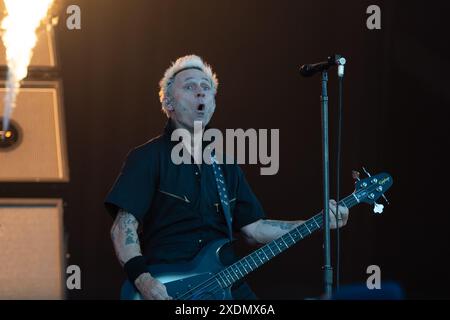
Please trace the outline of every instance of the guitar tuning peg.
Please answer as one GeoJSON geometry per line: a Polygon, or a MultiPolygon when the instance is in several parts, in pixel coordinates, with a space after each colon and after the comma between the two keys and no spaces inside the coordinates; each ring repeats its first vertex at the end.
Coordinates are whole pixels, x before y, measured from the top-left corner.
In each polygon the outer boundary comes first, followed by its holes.
{"type": "MultiPolygon", "coordinates": [[[[366,167],[362,167],[363,170],[368,177],[371,177],[371,174],[364,168],[366,167]]],[[[389,204],[390,204],[388,200],[384,194],[381,195],[388,205],[389,204]]]]}
{"type": "Polygon", "coordinates": [[[354,170],[352,170],[352,178],[357,181],[360,181],[360,173],[358,171],[354,170]]]}
{"type": "Polygon", "coordinates": [[[362,167],[363,170],[365,174],[369,177],[371,177],[371,174],[364,168],[366,167],[362,167]]]}
{"type": "Polygon", "coordinates": [[[374,213],[379,214],[381,214],[383,212],[384,206],[384,205],[376,203],[375,201],[374,204],[374,210],[373,208],[374,213]]]}

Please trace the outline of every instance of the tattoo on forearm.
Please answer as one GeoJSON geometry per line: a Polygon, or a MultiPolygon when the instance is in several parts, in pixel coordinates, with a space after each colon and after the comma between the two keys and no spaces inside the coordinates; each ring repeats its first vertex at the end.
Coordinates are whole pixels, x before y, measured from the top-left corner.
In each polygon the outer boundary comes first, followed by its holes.
{"type": "Polygon", "coordinates": [[[299,225],[294,223],[281,221],[271,220],[263,220],[262,223],[273,227],[277,227],[281,229],[282,230],[290,230],[299,225]]]}

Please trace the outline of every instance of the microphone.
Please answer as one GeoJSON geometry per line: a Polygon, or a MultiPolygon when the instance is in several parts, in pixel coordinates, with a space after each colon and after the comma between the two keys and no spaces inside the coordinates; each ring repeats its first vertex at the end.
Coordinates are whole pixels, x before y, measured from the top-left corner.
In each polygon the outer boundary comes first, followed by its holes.
{"type": "Polygon", "coordinates": [[[330,56],[329,56],[326,61],[324,61],[312,64],[306,64],[300,67],[300,74],[306,77],[309,77],[313,75],[318,72],[321,72],[328,69],[329,67],[334,65],[338,65],[338,73],[339,77],[343,77],[344,71],[344,66],[346,62],[346,60],[343,56],[337,54],[330,56]]]}

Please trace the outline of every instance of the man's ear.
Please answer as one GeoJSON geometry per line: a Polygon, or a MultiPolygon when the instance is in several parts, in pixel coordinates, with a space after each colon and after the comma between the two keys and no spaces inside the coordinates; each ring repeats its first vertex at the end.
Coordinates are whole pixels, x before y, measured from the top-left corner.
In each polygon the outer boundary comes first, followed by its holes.
{"type": "Polygon", "coordinates": [[[169,97],[165,97],[164,100],[164,104],[167,110],[169,111],[173,111],[174,109],[172,99],[169,97]]]}

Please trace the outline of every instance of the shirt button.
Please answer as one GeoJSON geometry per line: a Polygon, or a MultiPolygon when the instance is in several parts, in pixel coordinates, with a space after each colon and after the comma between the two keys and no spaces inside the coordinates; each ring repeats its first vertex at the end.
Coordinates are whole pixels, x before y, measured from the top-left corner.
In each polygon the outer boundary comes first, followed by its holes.
{"type": "Polygon", "coordinates": [[[204,241],[201,239],[199,239],[198,242],[200,244],[204,241]]]}
{"type": "Polygon", "coordinates": [[[200,173],[196,172],[195,171],[195,175],[198,175],[200,173]]]}

